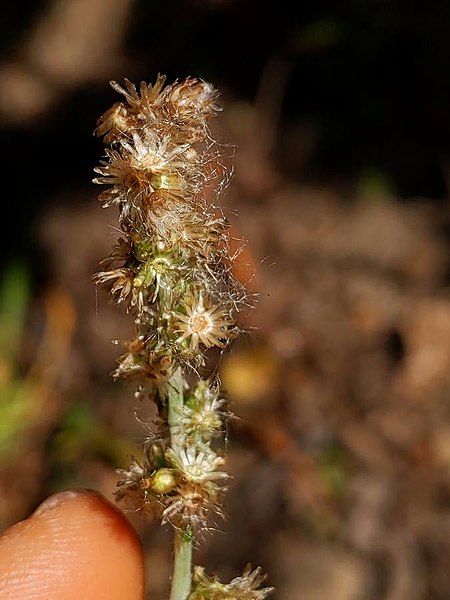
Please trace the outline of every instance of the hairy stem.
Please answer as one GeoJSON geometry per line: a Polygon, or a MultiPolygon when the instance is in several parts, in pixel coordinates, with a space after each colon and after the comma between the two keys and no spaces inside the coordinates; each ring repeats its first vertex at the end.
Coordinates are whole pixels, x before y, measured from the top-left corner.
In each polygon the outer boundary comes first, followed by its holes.
{"type": "MultiPolygon", "coordinates": [[[[190,593],[191,587],[192,535],[190,531],[179,530],[175,532],[174,547],[174,564],[172,580],[170,600],[187,600],[190,593]]],[[[183,435],[180,428],[180,421],[184,398],[184,380],[181,368],[178,366],[169,380],[168,415],[171,445],[174,450],[183,445],[183,435]]]]}

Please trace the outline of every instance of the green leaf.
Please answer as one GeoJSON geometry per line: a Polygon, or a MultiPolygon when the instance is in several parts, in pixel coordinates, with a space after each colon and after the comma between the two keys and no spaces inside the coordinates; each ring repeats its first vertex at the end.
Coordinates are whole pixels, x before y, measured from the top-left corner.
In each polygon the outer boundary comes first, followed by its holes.
{"type": "Polygon", "coordinates": [[[0,287],[0,360],[11,365],[16,361],[22,340],[24,324],[29,298],[29,276],[28,271],[23,263],[15,263],[10,266],[3,275],[0,287]]]}

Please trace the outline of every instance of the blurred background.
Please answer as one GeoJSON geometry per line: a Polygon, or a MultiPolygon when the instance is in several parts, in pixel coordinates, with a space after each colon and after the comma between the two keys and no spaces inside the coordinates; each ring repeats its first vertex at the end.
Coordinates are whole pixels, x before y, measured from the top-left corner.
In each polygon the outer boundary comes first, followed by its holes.
{"type": "MultiPolygon", "coordinates": [[[[0,270],[0,529],[25,516],[49,493],[72,487],[93,487],[112,499],[118,466],[124,466],[145,433],[134,421],[135,403],[129,388],[109,378],[119,349],[108,340],[128,338],[132,324],[89,279],[111,246],[116,215],[101,209],[90,177],[102,153],[102,143],[92,136],[96,118],[118,99],[108,85],[110,79],[154,80],[159,71],[174,79],[196,74],[220,88],[225,109],[214,125],[216,137],[237,146],[235,179],[221,202],[234,213],[233,228],[251,241],[245,258],[261,298],[247,325],[256,329],[239,342],[223,363],[223,381],[239,419],[229,426],[229,468],[235,477],[226,501],[228,518],[219,534],[205,540],[195,560],[225,578],[235,577],[249,559],[267,570],[281,600],[445,600],[450,594],[450,316],[448,230],[450,46],[448,2],[417,3],[379,0],[298,3],[270,0],[164,0],[34,0],[3,3],[0,27],[0,130],[4,179],[0,270]]],[[[143,540],[150,574],[149,596],[158,600],[166,597],[170,566],[170,532],[130,514],[143,540]]]]}

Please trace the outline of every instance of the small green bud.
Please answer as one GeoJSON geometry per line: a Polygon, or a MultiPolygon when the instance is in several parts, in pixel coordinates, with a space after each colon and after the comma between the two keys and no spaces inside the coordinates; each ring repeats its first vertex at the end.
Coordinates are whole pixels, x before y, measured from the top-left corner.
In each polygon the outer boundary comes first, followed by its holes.
{"type": "Polygon", "coordinates": [[[161,468],[154,473],[152,477],[150,486],[153,491],[160,494],[166,494],[172,491],[176,486],[176,480],[173,474],[172,469],[166,468],[161,468]]]}

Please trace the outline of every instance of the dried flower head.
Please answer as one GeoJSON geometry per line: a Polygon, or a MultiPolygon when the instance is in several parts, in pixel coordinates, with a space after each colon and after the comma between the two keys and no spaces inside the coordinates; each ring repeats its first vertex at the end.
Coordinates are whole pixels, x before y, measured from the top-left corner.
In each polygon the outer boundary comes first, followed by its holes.
{"type": "Polygon", "coordinates": [[[176,319],[176,331],[182,334],[176,339],[176,343],[181,343],[186,339],[189,343],[189,349],[192,351],[198,351],[199,345],[202,344],[207,348],[214,346],[223,348],[236,336],[235,327],[235,323],[230,315],[229,308],[225,305],[215,305],[209,301],[206,305],[202,295],[197,298],[192,298],[191,303],[183,306],[184,314],[179,312],[173,312],[176,319]]]}
{"type": "Polygon", "coordinates": [[[229,413],[224,410],[225,399],[220,396],[220,389],[218,385],[214,386],[208,381],[203,380],[199,380],[191,395],[187,397],[182,410],[182,415],[180,421],[180,425],[189,439],[193,439],[200,446],[204,443],[208,442],[214,437],[219,435],[221,431],[224,418],[228,417],[229,413]]]}
{"type": "Polygon", "coordinates": [[[213,452],[209,446],[205,446],[203,450],[199,450],[194,446],[189,446],[185,449],[177,448],[169,448],[166,454],[169,463],[173,465],[178,471],[182,479],[193,484],[203,484],[207,482],[215,482],[219,480],[228,478],[228,473],[218,470],[224,465],[224,459],[213,452]]]}
{"type": "Polygon", "coordinates": [[[109,110],[105,112],[103,116],[98,119],[97,126],[95,134],[99,136],[103,136],[105,143],[111,143],[120,136],[126,133],[128,128],[127,109],[122,103],[118,102],[113,105],[109,110]]]}
{"type": "Polygon", "coordinates": [[[248,564],[242,576],[235,578],[229,584],[224,584],[214,577],[209,577],[206,575],[203,567],[195,567],[193,579],[193,589],[188,600],[263,600],[271,594],[274,589],[269,587],[261,588],[261,584],[265,581],[266,577],[259,568],[253,570],[248,564]]]}
{"type": "Polygon", "coordinates": [[[218,496],[218,487],[210,482],[200,485],[187,482],[178,486],[175,494],[169,496],[165,499],[164,508],[162,512],[162,522],[171,524],[180,529],[194,533],[209,531],[211,530],[211,522],[215,523],[215,517],[223,518],[223,513],[218,496]]]}

